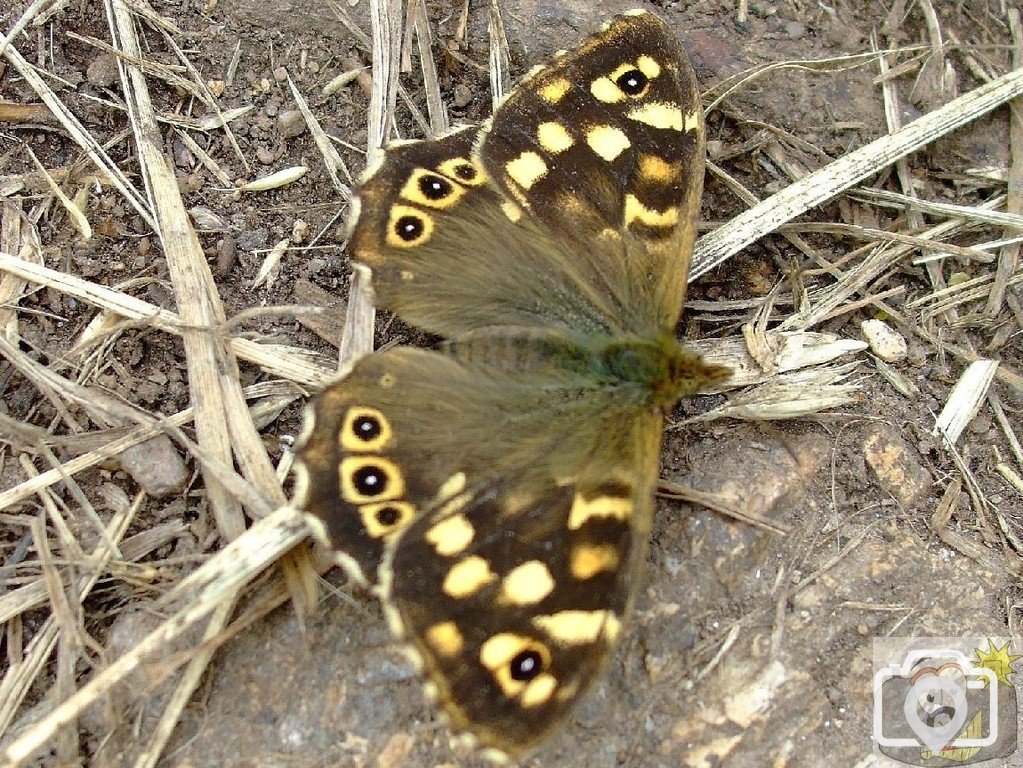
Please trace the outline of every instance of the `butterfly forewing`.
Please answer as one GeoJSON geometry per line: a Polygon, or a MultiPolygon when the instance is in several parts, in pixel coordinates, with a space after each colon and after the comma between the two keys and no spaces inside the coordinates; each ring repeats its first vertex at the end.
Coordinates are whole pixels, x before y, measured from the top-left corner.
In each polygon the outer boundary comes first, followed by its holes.
{"type": "Polygon", "coordinates": [[[704,128],[698,88],[684,51],[666,24],[652,14],[638,13],[613,19],[598,33],[525,80],[510,94],[481,134],[477,154],[493,180],[556,237],[574,240],[573,265],[586,283],[611,298],[627,331],[646,333],[661,327],[673,327],[680,311],[693,243],[702,185],[704,157],[704,128]]]}

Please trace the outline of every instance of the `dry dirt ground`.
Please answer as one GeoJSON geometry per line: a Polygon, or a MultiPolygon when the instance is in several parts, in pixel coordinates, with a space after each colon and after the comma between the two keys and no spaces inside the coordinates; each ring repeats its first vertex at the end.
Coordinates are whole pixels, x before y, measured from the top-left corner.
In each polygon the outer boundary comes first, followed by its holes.
{"type": "MultiPolygon", "coordinates": [[[[819,416],[771,423],[726,419],[690,424],[667,432],[662,477],[711,493],[789,529],[785,536],[672,500],[659,501],[650,555],[631,625],[606,675],[563,730],[525,763],[536,766],[871,765],[872,639],[892,635],[1009,637],[1019,630],[1023,489],[1010,478],[1023,473],[1017,438],[1023,435],[1021,271],[1008,246],[989,248],[987,260],[915,245],[809,329],[859,340],[864,319],[884,318],[909,344],[885,377],[873,356],[859,352],[853,401],[819,416]],[[931,432],[936,418],[970,359],[1001,360],[999,372],[953,451],[931,432]],[[999,259],[1010,283],[1003,301],[986,311],[999,259]],[[935,291],[966,283],[957,303],[932,312],[935,291]]],[[[369,100],[365,75],[324,94],[336,76],[369,64],[370,0],[172,0],[152,6],[177,29],[142,31],[149,83],[162,122],[158,130],[229,318],[250,310],[230,331],[253,340],[317,352],[322,364],[335,360],[350,268],[343,241],[346,205],[297,109],[288,74],[353,174],[364,166],[369,100]],[[267,191],[237,194],[225,188],[297,165],[311,169],[300,180],[267,191]],[[222,112],[251,106],[224,130],[200,130],[214,101],[222,112]],[[310,303],[329,308],[320,318],[251,310],[310,303]],[[169,39],[195,69],[185,70],[169,39]]],[[[798,61],[743,82],[708,112],[709,158],[759,199],[887,132],[879,62],[864,53],[886,48],[894,114],[903,124],[1013,68],[1008,0],[779,0],[592,3],[581,0],[500,0],[512,77],[596,28],[608,14],[639,4],[664,15],[686,45],[704,89],[756,66],[798,61]]],[[[158,598],[225,544],[196,463],[177,436],[197,437],[187,422],[174,439],[89,466],[40,495],[24,495],[0,510],[1,742],[8,745],[160,621],[158,598]],[[105,524],[144,488],[121,545],[83,601],[71,586],[86,571],[99,520],[105,524]],[[57,645],[42,653],[33,642],[46,631],[57,645]]],[[[479,759],[458,749],[421,694],[419,679],[391,641],[377,604],[333,570],[310,618],[285,605],[223,638],[156,764],[163,766],[473,766],[479,759]]],[[[152,414],[175,415],[191,404],[180,338],[139,319],[125,323],[65,289],[28,282],[0,295],[0,491],[16,489],[33,475],[105,444],[130,428],[39,377],[46,371],[152,414]]],[[[0,122],[1,249],[174,311],[177,306],[166,255],[151,226],[97,170],[44,108],[0,122]],[[94,234],[86,241],[39,173],[30,152],[83,207],[94,234]]],[[[688,337],[737,335],[778,285],[769,325],[778,325],[850,275],[877,243],[851,227],[919,235],[950,216],[846,196],[808,213],[783,233],[763,238],[693,285],[684,330],[688,337]],[[810,226],[821,221],[845,225],[827,232],[810,226]]],[[[71,0],[12,41],[136,186],[142,187],[102,3],[71,0]]],[[[1010,169],[1023,164],[1023,146],[1010,151],[1010,111],[1001,107],[872,178],[866,186],[972,207],[1006,193],[1010,169]]],[[[29,765],[129,766],[148,743],[171,694],[156,662],[54,737],[29,765]]],[[[481,120],[490,112],[490,4],[425,2],[442,101],[452,122],[481,120]]],[[[265,447],[276,464],[298,430],[307,389],[295,385],[257,421],[265,447]]],[[[748,207],[721,173],[708,174],[701,229],[709,231],[748,207]]],[[[0,101],[34,106],[41,100],[9,59],[0,58],[0,101]]],[[[411,44],[403,85],[420,115],[427,114],[420,48],[411,44]]],[[[971,249],[1015,232],[981,222],[948,239],[971,249]]],[[[413,328],[381,316],[375,342],[426,343],[413,328]]],[[[400,137],[423,136],[424,127],[402,102],[394,120],[400,137]]],[[[30,4],[8,0],[0,10],[5,35],[30,4]]],[[[721,405],[721,395],[682,405],[677,421],[721,405]]],[[[242,362],[243,386],[279,378],[242,362]]],[[[1020,189],[1010,188],[1009,210],[1020,214],[1020,189]]]]}

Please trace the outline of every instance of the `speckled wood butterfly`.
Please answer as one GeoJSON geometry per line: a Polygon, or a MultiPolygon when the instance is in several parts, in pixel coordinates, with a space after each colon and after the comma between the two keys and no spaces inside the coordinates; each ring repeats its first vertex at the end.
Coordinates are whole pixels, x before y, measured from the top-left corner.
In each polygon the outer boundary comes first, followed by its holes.
{"type": "Polygon", "coordinates": [[[555,729],[604,667],[630,609],[647,549],[664,414],[679,400],[729,373],[681,348],[675,335],[695,233],[703,175],[704,132],[697,85],[683,49],[661,19],[639,10],[613,19],[575,48],[528,75],[482,127],[461,128],[437,140],[394,143],[364,175],[351,217],[349,245],[355,259],[371,267],[378,305],[447,340],[435,350],[396,348],[368,356],[313,400],[298,453],[297,505],[308,512],[351,576],[381,596],[389,622],[430,680],[427,686],[455,727],[495,756],[518,754],[555,729]]]}

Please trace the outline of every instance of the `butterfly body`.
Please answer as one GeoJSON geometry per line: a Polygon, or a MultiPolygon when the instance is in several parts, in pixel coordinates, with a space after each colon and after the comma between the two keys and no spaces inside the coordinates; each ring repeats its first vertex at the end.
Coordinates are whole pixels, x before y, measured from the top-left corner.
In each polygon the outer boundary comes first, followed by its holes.
{"type": "Polygon", "coordinates": [[[675,337],[702,188],[704,132],[696,82],[678,40],[658,17],[639,11],[612,19],[597,33],[524,80],[482,127],[462,128],[436,140],[395,144],[364,175],[350,222],[349,248],[372,272],[377,304],[446,339],[436,350],[397,348],[367,356],[312,401],[298,450],[296,500],[354,578],[380,595],[393,630],[405,641],[452,725],[495,753],[516,754],[537,743],[565,718],[605,665],[630,609],[646,553],[664,415],[679,401],[729,373],[686,350],[675,337]]]}

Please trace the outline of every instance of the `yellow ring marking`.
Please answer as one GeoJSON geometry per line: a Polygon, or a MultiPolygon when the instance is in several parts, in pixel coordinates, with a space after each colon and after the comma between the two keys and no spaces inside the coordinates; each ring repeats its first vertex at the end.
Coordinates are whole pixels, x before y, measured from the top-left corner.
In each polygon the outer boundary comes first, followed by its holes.
{"type": "Polygon", "coordinates": [[[440,163],[437,167],[438,172],[448,177],[459,184],[472,187],[477,187],[487,183],[487,177],[481,165],[470,158],[460,157],[447,159],[440,163]],[[475,176],[471,179],[464,178],[457,173],[457,169],[465,165],[470,165],[475,172],[475,176]]]}
{"type": "Polygon", "coordinates": [[[339,469],[339,477],[343,498],[350,503],[360,504],[387,501],[401,497],[404,493],[404,482],[400,471],[396,465],[389,460],[379,456],[348,456],[341,461],[339,469]],[[355,488],[353,477],[358,470],[369,465],[380,470],[384,475],[386,480],[384,490],[377,494],[363,494],[355,488]]]}
{"type": "Polygon", "coordinates": [[[487,561],[481,557],[473,555],[466,558],[453,565],[446,576],[442,587],[445,594],[457,599],[461,599],[473,595],[490,582],[497,578],[496,574],[491,570],[487,561]]]}
{"type": "Polygon", "coordinates": [[[503,691],[509,698],[520,697],[520,702],[523,706],[532,707],[543,703],[550,698],[557,686],[557,680],[545,671],[530,681],[521,681],[513,679],[508,665],[516,655],[524,651],[535,651],[541,658],[541,669],[549,668],[551,658],[550,651],[545,645],[531,638],[511,633],[501,633],[488,638],[480,648],[480,661],[489,669],[503,691]]]}
{"type": "Polygon", "coordinates": [[[555,586],[554,580],[549,570],[545,564],[537,560],[532,560],[518,566],[506,575],[502,582],[501,601],[518,606],[530,605],[540,602],[552,592],[555,586]]]}
{"type": "Polygon", "coordinates": [[[429,240],[433,233],[434,225],[432,217],[416,208],[399,204],[392,206],[385,236],[386,242],[393,247],[406,249],[416,247],[423,244],[429,240]],[[404,216],[416,217],[422,224],[422,232],[413,240],[407,241],[398,236],[395,230],[397,222],[404,216]]]}
{"type": "Polygon", "coordinates": [[[416,509],[412,504],[402,501],[386,501],[374,503],[364,504],[359,507],[359,511],[366,533],[373,538],[382,538],[395,533],[407,527],[414,519],[416,515],[416,509]],[[399,515],[397,521],[388,525],[379,521],[378,516],[380,511],[388,508],[394,509],[399,515]]]}
{"type": "Polygon", "coordinates": [[[401,197],[422,206],[443,210],[449,209],[456,205],[465,193],[465,188],[452,179],[435,172],[422,168],[415,168],[408,180],[399,193],[401,197]],[[432,176],[451,186],[450,192],[442,198],[434,199],[425,195],[420,188],[420,181],[424,178],[432,176]]]}
{"type": "Polygon", "coordinates": [[[393,435],[390,423],[380,411],[374,408],[359,406],[352,406],[346,413],[339,437],[340,444],[343,449],[356,452],[377,451],[389,444],[393,435]],[[380,434],[370,440],[363,440],[355,431],[354,426],[356,421],[361,418],[370,418],[376,420],[380,427],[380,434]]]}

